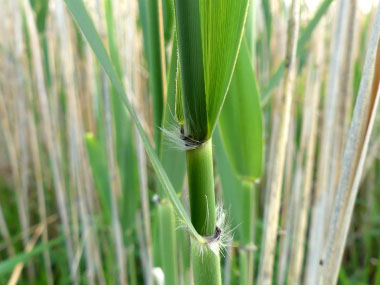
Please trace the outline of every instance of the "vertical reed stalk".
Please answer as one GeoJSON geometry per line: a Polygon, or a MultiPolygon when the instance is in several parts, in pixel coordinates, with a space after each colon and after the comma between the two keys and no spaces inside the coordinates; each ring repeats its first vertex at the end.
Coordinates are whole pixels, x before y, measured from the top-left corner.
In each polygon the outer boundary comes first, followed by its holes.
{"type": "Polygon", "coordinates": [[[314,161],[317,136],[318,108],[320,99],[320,89],[323,76],[323,60],[324,42],[319,39],[324,38],[324,25],[317,30],[314,40],[316,48],[316,57],[315,61],[311,59],[309,63],[308,86],[306,90],[306,96],[303,108],[303,121],[301,139],[301,146],[298,156],[297,167],[302,173],[301,191],[299,195],[296,208],[298,209],[295,217],[294,228],[292,236],[293,242],[290,257],[288,283],[299,283],[301,279],[302,269],[302,265],[304,257],[305,243],[309,208],[311,197],[314,161]],[[314,63],[316,67],[314,68],[314,63]]]}
{"type": "Polygon", "coordinates": [[[315,192],[315,199],[312,216],[312,223],[315,222],[311,227],[310,234],[311,246],[309,250],[308,264],[312,270],[308,272],[309,276],[307,279],[316,284],[317,280],[317,270],[321,252],[325,239],[325,227],[329,218],[328,210],[329,204],[329,199],[334,199],[335,194],[329,196],[329,191],[335,192],[333,181],[333,163],[337,163],[332,158],[335,139],[339,84],[340,79],[339,74],[343,58],[343,51],[345,48],[345,38],[347,25],[345,24],[348,19],[347,15],[348,9],[348,1],[341,0],[338,4],[337,9],[337,20],[332,45],[332,54],[328,74],[327,90],[326,99],[324,105],[323,124],[321,132],[321,143],[318,160],[317,175],[317,182],[315,192]]]}
{"type": "MultiPolygon", "coordinates": [[[[16,80],[17,84],[11,92],[19,93],[24,93],[23,95],[15,96],[16,117],[15,136],[13,137],[16,150],[15,150],[18,161],[15,162],[18,168],[19,181],[16,185],[16,195],[23,242],[24,249],[26,247],[30,240],[29,232],[30,226],[28,190],[29,177],[28,172],[29,154],[27,146],[27,138],[24,130],[27,129],[26,104],[25,94],[27,94],[26,88],[20,89],[26,85],[25,74],[22,62],[25,60],[23,52],[22,23],[22,14],[18,2],[12,3],[15,21],[14,27],[15,39],[15,55],[17,64],[15,70],[16,74],[16,80]]],[[[28,262],[27,269],[28,280],[32,283],[34,283],[35,272],[32,263],[28,262]]]]}
{"type": "MultiPolygon", "coordinates": [[[[0,90],[0,120],[1,124],[2,132],[4,136],[6,144],[9,157],[9,161],[12,169],[15,186],[18,178],[18,169],[16,163],[17,160],[16,153],[13,146],[12,139],[5,102],[3,95],[0,90]]],[[[7,248],[9,256],[13,256],[15,253],[15,251],[9,231],[2,209],[0,204],[0,228],[2,236],[7,244],[7,248]]]]}
{"type": "Polygon", "coordinates": [[[118,205],[117,201],[118,201],[117,193],[120,192],[120,182],[118,174],[118,170],[116,162],[114,148],[115,150],[115,145],[113,139],[113,128],[112,119],[111,102],[110,95],[108,91],[108,87],[106,83],[105,91],[103,95],[103,100],[105,108],[105,121],[106,139],[107,151],[108,163],[110,182],[110,194],[112,221],[112,226],[113,236],[115,244],[115,254],[117,258],[118,268],[118,282],[121,284],[127,284],[126,265],[125,254],[125,250],[123,242],[123,236],[120,222],[119,217],[118,205]]]}
{"type": "MultiPolygon", "coordinates": [[[[30,111],[28,113],[29,129],[31,146],[32,158],[34,173],[37,184],[37,193],[39,213],[40,219],[43,226],[42,239],[45,244],[48,242],[47,212],[46,205],[46,197],[44,191],[42,171],[37,135],[37,132],[33,115],[30,111]]],[[[48,250],[45,250],[43,254],[44,254],[44,260],[45,268],[47,276],[47,284],[52,285],[53,283],[53,274],[52,272],[50,255],[48,250]]]]}
{"type": "Polygon", "coordinates": [[[12,242],[8,227],[4,217],[3,211],[1,205],[0,206],[0,231],[3,238],[5,242],[7,249],[8,254],[10,257],[14,256],[15,252],[12,242]]]}
{"type": "Polygon", "coordinates": [[[284,80],[284,93],[281,112],[281,117],[278,136],[278,140],[276,146],[276,152],[270,184],[270,191],[266,200],[266,205],[264,215],[264,227],[262,239],[262,245],[260,262],[258,280],[258,284],[271,284],[273,273],[273,266],[278,230],[279,213],[281,198],[281,193],[285,159],[285,153],[287,144],[293,94],[293,89],[295,81],[296,71],[296,53],[299,30],[299,20],[300,0],[293,0],[291,8],[290,17],[288,23],[288,30],[286,54],[286,70],[284,80]]]}
{"type": "MultiPolygon", "coordinates": [[[[344,48],[342,56],[339,77],[339,84],[337,92],[338,100],[337,108],[336,129],[334,133],[335,142],[332,151],[333,163],[332,172],[333,172],[330,190],[328,192],[328,202],[326,206],[326,211],[329,217],[331,216],[333,204],[335,198],[336,190],[338,186],[342,163],[345,143],[347,138],[346,138],[349,126],[350,114],[352,106],[352,99],[353,95],[349,87],[352,86],[352,76],[354,71],[353,67],[354,59],[353,47],[354,43],[356,28],[356,19],[357,1],[350,1],[350,2],[347,8],[347,12],[345,26],[345,35],[343,44],[344,48]]],[[[325,232],[327,232],[328,223],[326,223],[325,232]]]]}
{"type": "Polygon", "coordinates": [[[71,26],[67,21],[67,15],[65,12],[62,1],[57,1],[56,11],[59,16],[57,19],[57,28],[59,31],[58,39],[60,44],[59,49],[59,53],[62,60],[61,68],[63,85],[67,93],[67,103],[68,109],[66,113],[68,137],[71,138],[69,148],[71,156],[70,158],[73,193],[79,200],[79,219],[83,228],[83,233],[82,238],[85,242],[86,270],[87,278],[89,283],[95,284],[97,276],[100,283],[104,281],[104,274],[101,265],[99,249],[89,216],[93,213],[93,183],[92,178],[89,174],[89,164],[85,149],[84,140],[83,121],[77,84],[75,84],[74,74],[75,70],[74,61],[74,53],[72,41],[72,33],[71,26]]]}
{"type": "Polygon", "coordinates": [[[162,86],[163,94],[163,109],[165,109],[166,98],[167,96],[167,89],[166,70],[166,66],[165,45],[164,30],[163,21],[163,17],[162,0],[157,0],[158,4],[158,16],[159,36],[160,57],[161,69],[162,86]]]}
{"type": "Polygon", "coordinates": [[[279,266],[277,284],[284,284],[286,279],[286,275],[288,267],[288,262],[291,243],[291,234],[294,224],[294,219],[296,210],[295,197],[299,191],[300,184],[299,179],[300,173],[293,171],[295,158],[295,130],[294,107],[292,111],[292,116],[289,129],[289,135],[287,148],[287,152],[285,160],[285,168],[284,173],[285,175],[283,188],[284,190],[280,222],[281,220],[280,230],[281,232],[279,238],[279,266]]]}
{"type": "Polygon", "coordinates": [[[242,203],[242,218],[241,247],[239,254],[240,272],[240,284],[253,284],[254,270],[254,228],[256,215],[255,198],[255,193],[254,182],[248,180],[242,182],[242,188],[243,194],[242,203]]]}
{"type": "Polygon", "coordinates": [[[147,28],[148,32],[147,36],[148,44],[149,50],[146,51],[147,55],[149,71],[149,81],[152,95],[153,111],[154,138],[156,150],[160,150],[161,134],[160,127],[162,126],[164,103],[164,97],[166,93],[166,74],[161,72],[166,70],[165,66],[161,63],[165,63],[164,50],[162,47],[163,44],[161,36],[161,31],[163,34],[163,27],[160,22],[160,13],[162,13],[161,5],[161,1],[155,0],[151,0],[141,6],[146,5],[148,18],[147,21],[148,26],[147,28]]]}
{"type": "Polygon", "coordinates": [[[165,276],[165,284],[170,285],[174,285],[178,283],[177,263],[176,248],[176,232],[175,234],[176,222],[173,207],[167,200],[162,201],[158,207],[159,228],[160,234],[160,250],[162,257],[162,265],[165,276]]]}
{"type": "MultiPolygon", "coordinates": [[[[60,160],[60,156],[57,151],[57,139],[55,136],[52,126],[47,93],[44,83],[44,76],[42,66],[42,62],[41,51],[39,46],[38,35],[29,1],[23,0],[23,4],[30,38],[32,55],[32,59],[36,82],[44,132],[48,151],[52,168],[54,179],[57,203],[63,225],[63,230],[66,241],[66,247],[69,267],[74,260],[73,244],[70,232],[69,219],[69,215],[67,211],[65,189],[60,160]]],[[[73,276],[74,283],[76,283],[76,276],[73,276]]]]}
{"type": "Polygon", "coordinates": [[[380,7],[378,7],[371,34],[358,95],[355,105],[353,118],[351,124],[344,154],[342,170],[333,209],[333,214],[330,220],[328,236],[319,265],[320,275],[320,282],[334,284],[337,282],[340,264],[342,260],[344,249],[361,178],[365,160],[367,153],[369,140],[372,132],[375,117],[380,95],[380,7]]]}
{"type": "Polygon", "coordinates": [[[137,285],[137,274],[136,263],[134,253],[134,245],[132,245],[128,248],[127,249],[127,257],[128,261],[127,264],[128,268],[129,284],[132,285],[137,285]]]}
{"type": "Polygon", "coordinates": [[[142,214],[143,220],[144,234],[145,238],[144,245],[146,249],[145,262],[146,269],[145,274],[145,283],[149,285],[153,284],[152,275],[153,261],[152,252],[151,229],[150,215],[149,204],[149,197],[147,181],[146,160],[146,156],[142,142],[142,141],[139,135],[136,136],[137,154],[139,173],[139,179],[141,200],[142,214]]]}
{"type": "MultiPolygon", "coordinates": [[[[219,232],[216,228],[216,214],[213,171],[212,144],[211,139],[195,149],[186,151],[190,203],[191,219],[194,226],[198,233],[212,240],[219,237],[215,235],[219,232]]],[[[195,284],[221,284],[221,278],[219,252],[215,253],[208,247],[204,245],[199,245],[195,240],[192,244],[193,267],[194,273],[194,280],[195,284]]]]}

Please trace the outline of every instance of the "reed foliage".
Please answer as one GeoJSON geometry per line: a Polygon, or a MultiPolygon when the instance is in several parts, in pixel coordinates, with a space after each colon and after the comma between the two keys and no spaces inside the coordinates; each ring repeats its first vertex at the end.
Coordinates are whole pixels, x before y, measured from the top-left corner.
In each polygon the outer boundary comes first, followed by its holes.
{"type": "Polygon", "coordinates": [[[310,284],[376,284],[380,283],[379,162],[380,146],[377,109],[380,94],[380,9],[377,1],[364,12],[365,1],[327,0],[314,1],[286,0],[99,0],[0,0],[0,196],[0,284],[310,284]]]}

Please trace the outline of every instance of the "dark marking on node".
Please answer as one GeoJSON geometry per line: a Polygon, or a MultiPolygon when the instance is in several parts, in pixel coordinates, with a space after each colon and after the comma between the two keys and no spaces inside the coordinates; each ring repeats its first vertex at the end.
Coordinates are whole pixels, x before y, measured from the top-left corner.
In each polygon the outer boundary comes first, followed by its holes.
{"type": "Polygon", "coordinates": [[[222,230],[218,227],[216,227],[214,237],[213,236],[214,240],[219,240],[221,236],[222,230]]]}
{"type": "Polygon", "coordinates": [[[185,143],[185,146],[192,146],[192,144],[193,140],[192,140],[191,136],[183,136],[182,138],[185,143]]]}
{"type": "Polygon", "coordinates": [[[319,262],[319,263],[322,267],[324,264],[323,260],[321,259],[319,262]]]}

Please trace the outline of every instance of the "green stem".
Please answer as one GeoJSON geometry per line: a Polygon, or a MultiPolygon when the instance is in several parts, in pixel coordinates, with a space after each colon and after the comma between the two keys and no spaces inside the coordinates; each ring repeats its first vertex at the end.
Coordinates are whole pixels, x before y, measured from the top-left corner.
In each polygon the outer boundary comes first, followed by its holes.
{"type": "Polygon", "coordinates": [[[140,17],[142,25],[144,40],[144,47],[148,65],[149,77],[149,84],[152,98],[154,133],[154,139],[156,151],[160,149],[161,135],[160,127],[162,126],[164,103],[164,92],[163,77],[167,74],[162,74],[160,40],[158,0],[140,0],[138,1],[140,17]]]}
{"type": "Polygon", "coordinates": [[[240,284],[243,285],[248,284],[252,284],[253,280],[253,252],[252,248],[254,241],[254,222],[255,216],[254,191],[254,183],[251,181],[242,181],[242,189],[243,193],[242,206],[242,214],[241,237],[241,245],[243,248],[240,252],[239,256],[240,266],[240,284]]]}
{"type": "Polygon", "coordinates": [[[149,11],[148,12],[149,18],[148,16],[149,45],[149,62],[150,84],[152,92],[153,113],[154,127],[154,133],[156,148],[156,150],[160,149],[160,140],[161,132],[159,128],[162,126],[162,117],[164,105],[163,85],[162,78],[161,57],[160,44],[159,31],[158,8],[158,1],[149,1],[148,7],[149,11]]]}
{"type": "MultiPolygon", "coordinates": [[[[216,217],[215,198],[213,172],[212,145],[211,139],[201,146],[193,150],[187,151],[187,162],[188,178],[190,202],[191,216],[192,223],[200,235],[209,237],[214,235],[216,228],[216,217]]],[[[205,245],[201,245],[195,240],[192,244],[192,252],[194,276],[194,280],[195,284],[221,284],[220,264],[219,253],[215,254],[205,245]]]]}
{"type": "Polygon", "coordinates": [[[214,188],[213,171],[212,148],[211,139],[204,144],[196,149],[187,151],[186,155],[187,161],[187,165],[190,201],[191,219],[193,224],[198,233],[204,236],[212,236],[215,231],[215,223],[216,219],[215,212],[215,197],[214,188]]]}
{"type": "Polygon", "coordinates": [[[173,285],[178,284],[177,259],[176,243],[175,230],[175,220],[174,211],[171,205],[168,201],[163,201],[158,207],[159,224],[160,238],[160,248],[162,251],[161,257],[161,261],[165,275],[165,284],[169,285],[173,285]]]}
{"type": "Polygon", "coordinates": [[[127,261],[128,269],[129,281],[131,285],[137,285],[137,278],[136,267],[136,263],[134,253],[134,248],[132,245],[128,250],[127,257],[128,263],[127,261]]]}
{"type": "Polygon", "coordinates": [[[179,229],[177,232],[177,236],[179,255],[180,256],[179,261],[180,280],[180,284],[189,285],[191,284],[191,280],[192,278],[190,277],[191,269],[190,271],[191,265],[191,251],[190,238],[186,229],[179,229]]]}

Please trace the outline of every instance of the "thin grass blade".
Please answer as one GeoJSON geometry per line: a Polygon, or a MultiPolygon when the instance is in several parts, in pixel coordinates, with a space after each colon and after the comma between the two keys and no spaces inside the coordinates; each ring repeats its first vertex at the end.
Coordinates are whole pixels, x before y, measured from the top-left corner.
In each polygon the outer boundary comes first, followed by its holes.
{"type": "Polygon", "coordinates": [[[125,105],[133,120],[142,139],[146,151],[162,186],[174,207],[176,213],[189,230],[193,237],[203,244],[204,240],[197,232],[194,228],[183,206],[176,195],[176,193],[153,148],[134,110],[125,93],[123,85],[119,80],[105,48],[97,32],[91,19],[88,14],[82,1],[74,0],[66,0],[65,2],[73,17],[88,41],[96,56],[117,92],[124,105],[125,105]]]}

